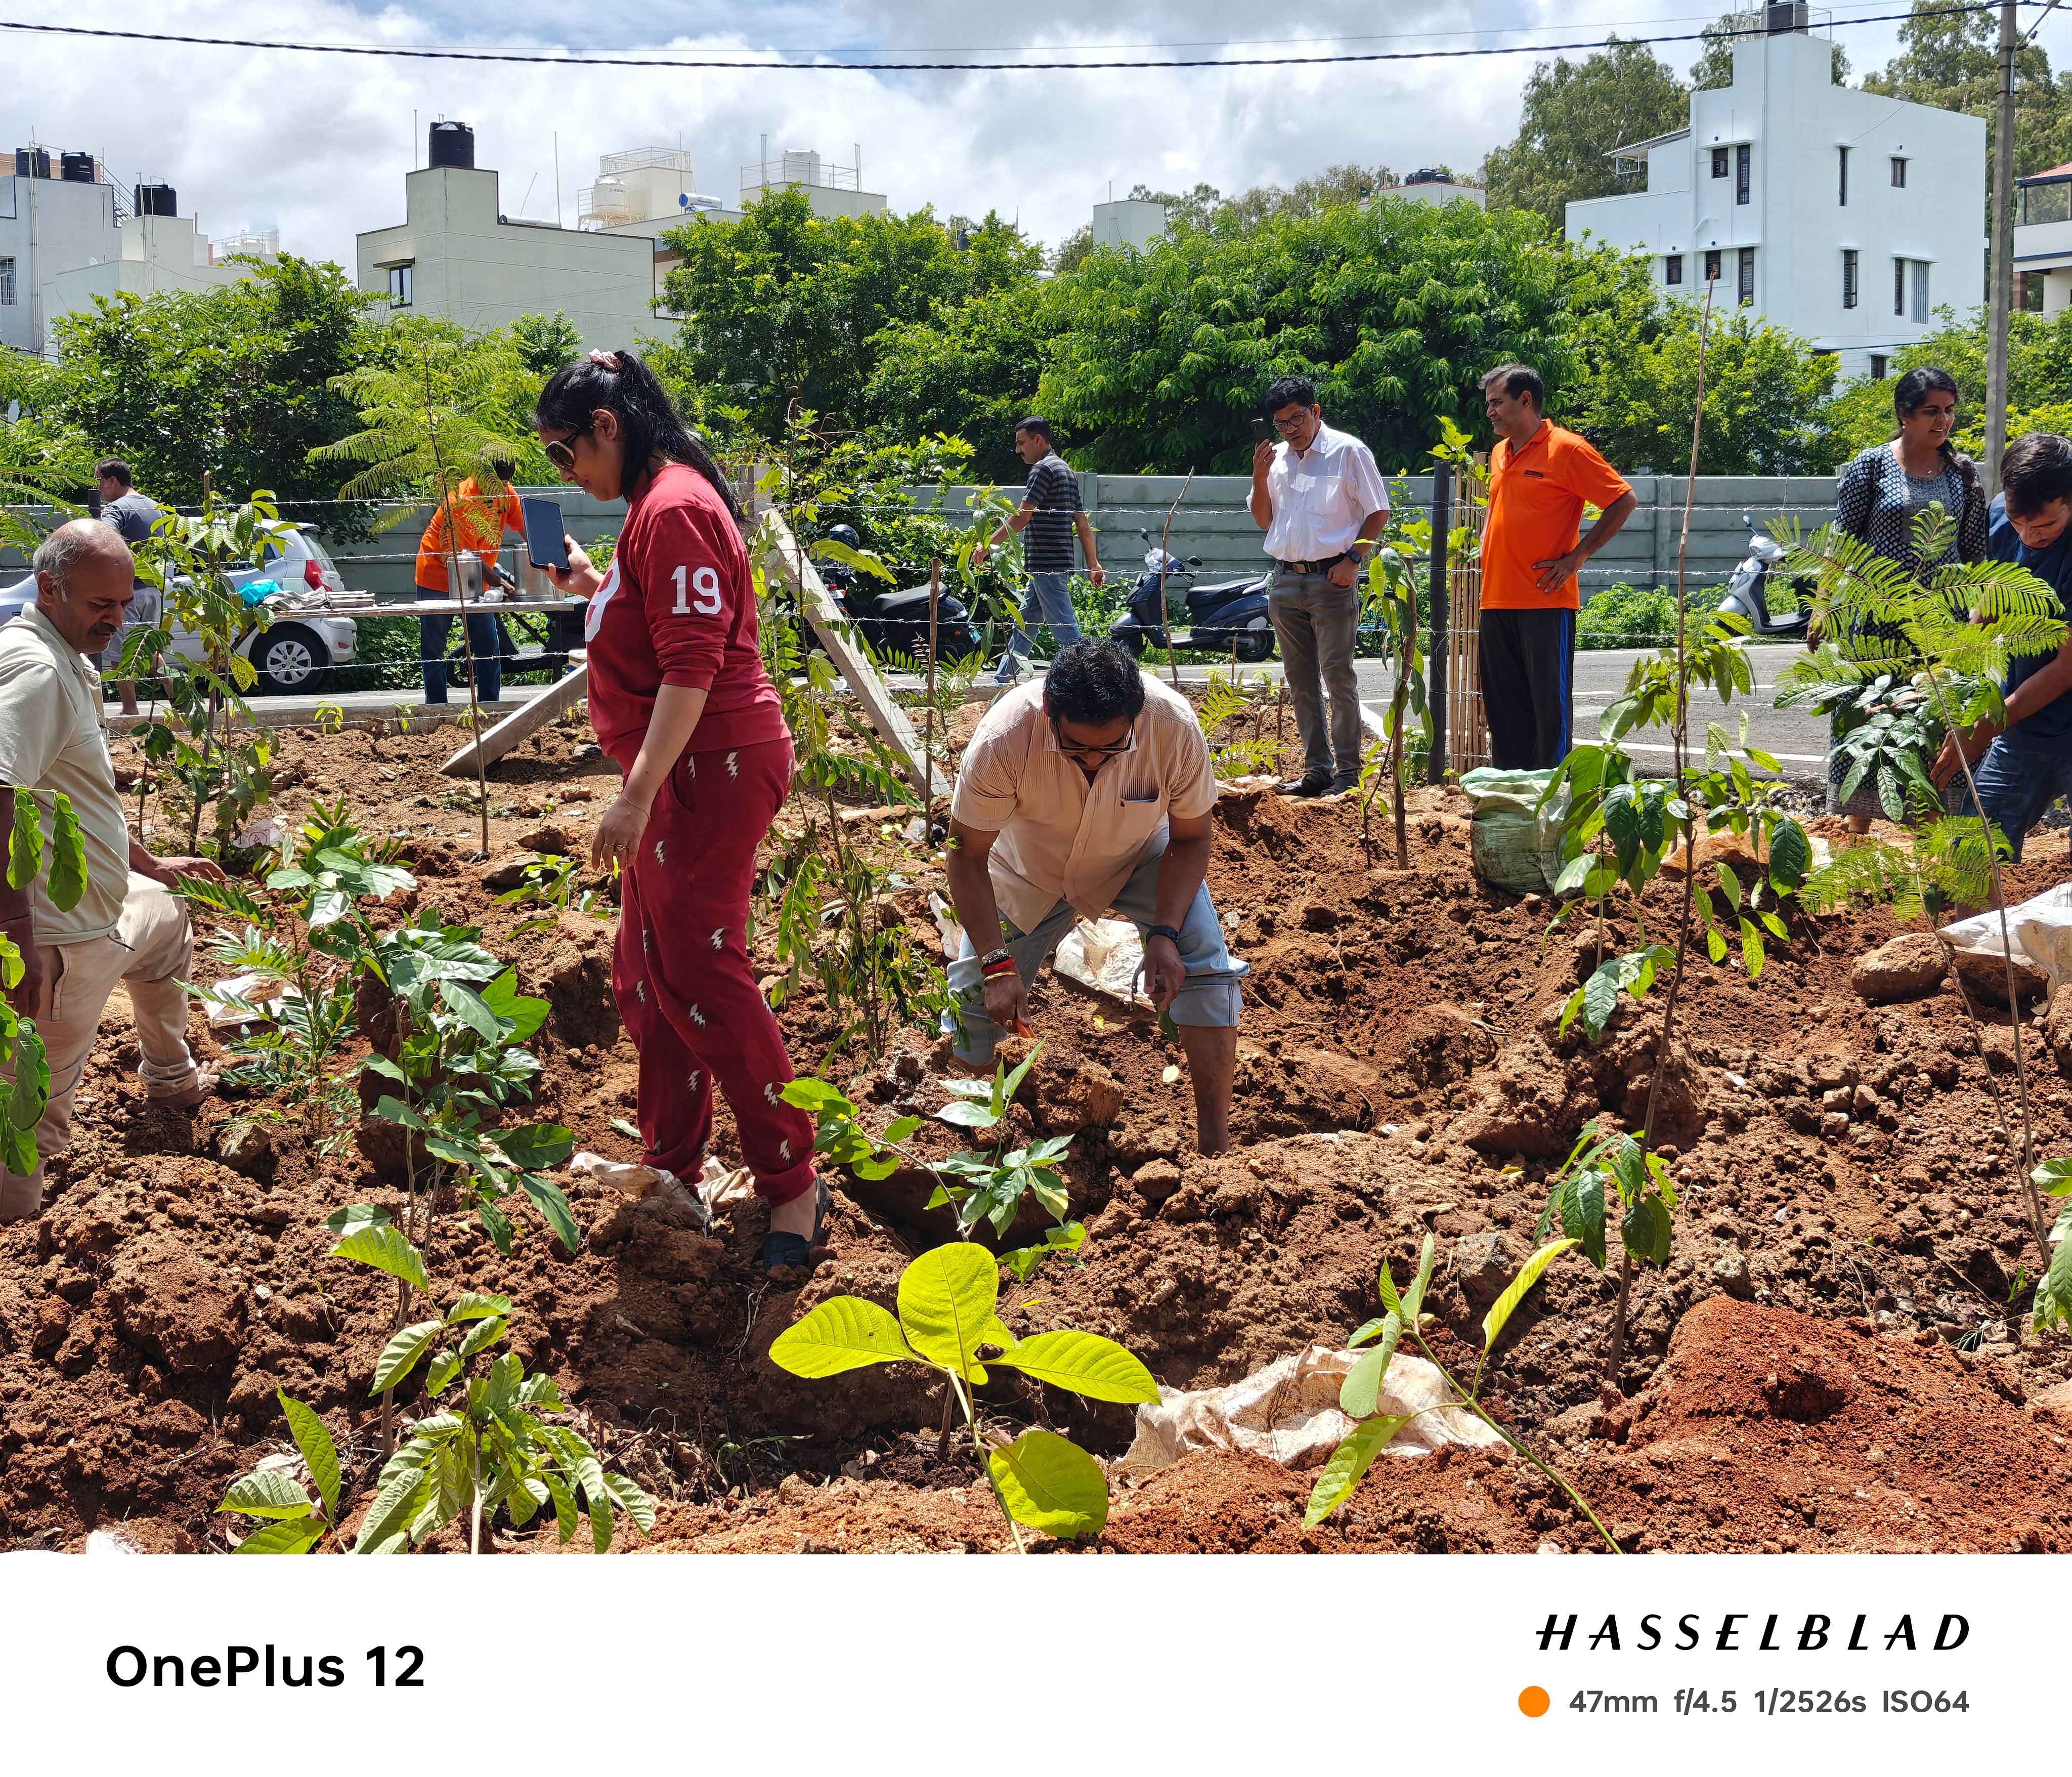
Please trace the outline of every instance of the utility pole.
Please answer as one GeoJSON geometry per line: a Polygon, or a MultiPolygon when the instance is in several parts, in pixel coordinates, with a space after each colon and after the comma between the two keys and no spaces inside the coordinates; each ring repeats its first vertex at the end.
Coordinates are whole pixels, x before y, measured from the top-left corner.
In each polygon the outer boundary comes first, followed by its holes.
{"type": "Polygon", "coordinates": [[[2006,442],[2008,343],[2012,298],[2012,207],[2014,159],[2014,72],[2017,35],[2016,0],[2002,0],[1998,51],[1994,167],[1990,200],[1991,236],[1988,389],[1984,418],[1985,481],[1988,493],[1997,492],[2006,442]]]}

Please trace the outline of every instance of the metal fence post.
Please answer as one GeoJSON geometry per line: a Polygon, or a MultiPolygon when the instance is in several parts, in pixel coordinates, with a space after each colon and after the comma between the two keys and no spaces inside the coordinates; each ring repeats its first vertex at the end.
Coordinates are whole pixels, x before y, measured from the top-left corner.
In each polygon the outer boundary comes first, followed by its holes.
{"type": "Polygon", "coordinates": [[[1443,782],[1446,765],[1449,602],[1448,593],[1450,465],[1441,461],[1434,468],[1431,513],[1431,537],[1429,573],[1429,637],[1428,649],[1428,703],[1433,726],[1433,739],[1428,755],[1427,782],[1434,785],[1443,782]]]}

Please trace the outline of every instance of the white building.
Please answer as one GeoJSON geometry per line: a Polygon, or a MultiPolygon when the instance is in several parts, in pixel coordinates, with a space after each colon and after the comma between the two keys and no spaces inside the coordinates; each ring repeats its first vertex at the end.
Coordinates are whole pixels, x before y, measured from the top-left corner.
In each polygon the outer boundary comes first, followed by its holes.
{"type": "Polygon", "coordinates": [[[1165,204],[1155,201],[1134,199],[1097,204],[1092,208],[1092,244],[1096,247],[1128,246],[1141,251],[1167,233],[1168,217],[1165,204]]]}
{"type": "Polygon", "coordinates": [[[1485,188],[1463,184],[1449,179],[1436,169],[1424,168],[1412,174],[1384,195],[1438,206],[1458,200],[1470,203],[1479,208],[1486,208],[1486,192],[1485,188]]]}
{"type": "Polygon", "coordinates": [[[1646,169],[1646,190],[1568,205],[1565,232],[1572,241],[1586,234],[1654,255],[1656,278],[1670,292],[1702,298],[1710,282],[1716,305],[1740,306],[1840,356],[1842,375],[1883,375],[1888,356],[1929,332],[1938,306],[1965,315],[1984,302],[1986,125],[1981,119],[1835,84],[1830,43],[1807,34],[1803,3],[1744,16],[1753,34],[1734,43],[1731,86],[1692,93],[1688,128],[1614,150],[1622,164],[1646,169]]]}
{"type": "Polygon", "coordinates": [[[439,121],[430,127],[429,166],[406,175],[404,223],[357,236],[357,279],[360,288],[381,297],[376,314],[421,313],[450,319],[472,329],[508,324],[524,314],[561,311],[576,325],[587,348],[628,347],[658,331],[653,310],[656,286],[653,225],[610,232],[509,218],[501,212],[498,174],[474,167],[473,133],[466,125],[439,121]]]}
{"type": "Polygon", "coordinates": [[[2072,162],[2016,181],[2012,268],[2016,276],[2014,306],[2053,316],[2072,302],[2072,162]]]}
{"type": "Polygon", "coordinates": [[[886,212],[887,196],[861,189],[860,143],[855,146],[855,164],[845,167],[824,162],[817,150],[787,149],[773,162],[764,137],[758,163],[741,167],[739,184],[740,208],[743,210],[770,191],[795,189],[804,191],[814,215],[826,218],[886,212]]]}

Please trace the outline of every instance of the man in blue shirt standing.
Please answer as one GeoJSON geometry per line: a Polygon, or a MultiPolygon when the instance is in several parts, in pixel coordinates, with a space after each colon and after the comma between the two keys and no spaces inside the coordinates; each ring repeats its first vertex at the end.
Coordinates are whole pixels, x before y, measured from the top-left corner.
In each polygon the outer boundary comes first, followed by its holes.
{"type": "MultiPolygon", "coordinates": [[[[1982,812],[2001,831],[2019,862],[2026,833],[2058,796],[2072,793],[2072,637],[2054,652],[2014,657],[2004,686],[2007,722],[2004,728],[1984,719],[1962,734],[1947,735],[1929,775],[1939,788],[1959,774],[1959,753],[1972,765],[1982,812]]],[[[2072,440],[2048,433],[2029,433],[2009,446],[2002,466],[2002,493],[1990,503],[1988,557],[2025,566],[2056,591],[2066,615],[2072,615],[2072,440]]],[[[1967,793],[1963,813],[1975,813],[1967,793]]]]}

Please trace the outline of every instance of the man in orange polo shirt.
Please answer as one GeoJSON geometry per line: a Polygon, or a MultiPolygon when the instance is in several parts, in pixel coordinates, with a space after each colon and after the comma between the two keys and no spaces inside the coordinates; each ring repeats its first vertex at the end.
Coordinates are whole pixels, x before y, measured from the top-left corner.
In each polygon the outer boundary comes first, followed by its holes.
{"type": "MultiPolygon", "coordinates": [[[[490,467],[505,485],[500,496],[485,492],[478,477],[468,475],[436,512],[422,535],[414,566],[418,600],[444,600],[457,595],[449,586],[449,559],[462,551],[475,553],[491,570],[505,530],[524,535],[522,508],[508,479],[516,469],[512,459],[491,458],[490,467]]],[[[419,618],[426,702],[442,705],[447,701],[449,674],[445,656],[454,618],[450,615],[419,618]]],[[[484,701],[499,701],[503,662],[494,612],[465,619],[477,671],[477,691],[484,701]]]]}
{"type": "Polygon", "coordinates": [[[1531,367],[1507,364],[1482,378],[1486,413],[1499,438],[1491,455],[1489,509],[1481,547],[1482,586],[1477,666],[1494,765],[1505,770],[1540,770],[1558,765],[1572,745],[1572,667],[1579,594],[1577,570],[1617,533],[1637,505],[1627,483],[1584,438],[1544,418],[1544,380],[1531,367]],[[1601,514],[1587,536],[1578,535],[1585,504],[1598,506],[1601,514]]]}

